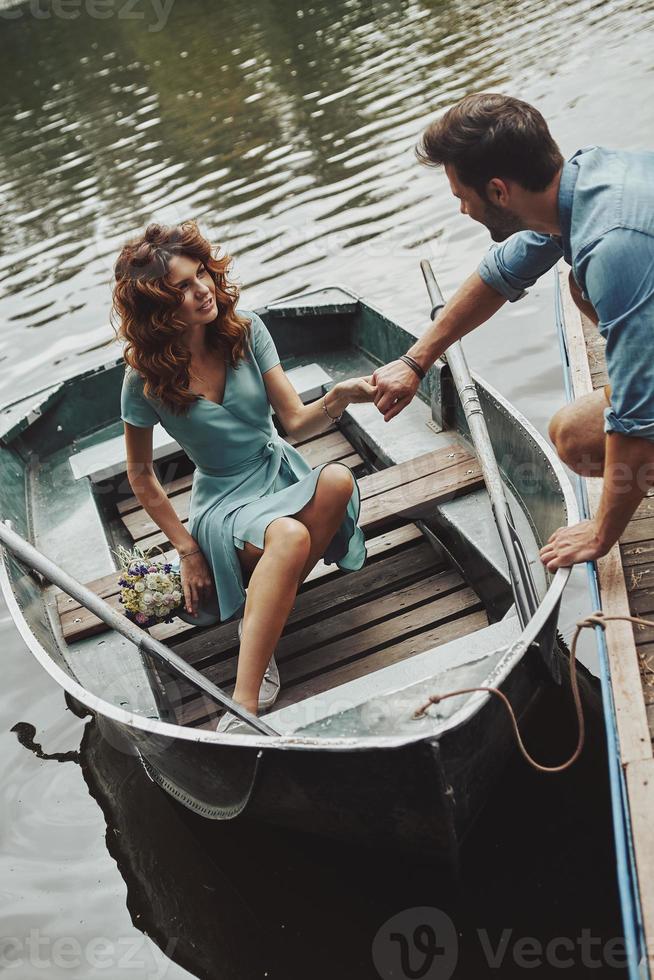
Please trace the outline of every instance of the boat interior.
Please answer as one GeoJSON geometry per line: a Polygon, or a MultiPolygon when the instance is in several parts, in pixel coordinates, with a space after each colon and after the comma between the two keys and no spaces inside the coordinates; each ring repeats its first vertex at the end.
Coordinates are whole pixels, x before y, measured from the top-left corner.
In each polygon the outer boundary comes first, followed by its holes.
{"type": "MultiPolygon", "coordinates": [[[[463,434],[434,418],[433,403],[418,397],[394,420],[387,425],[373,404],[351,405],[340,423],[314,437],[293,443],[311,466],[337,461],[350,467],[358,480],[361,496],[360,524],[367,539],[367,560],[361,571],[345,572],[320,562],[302,585],[276,651],[281,680],[281,696],[265,720],[281,734],[346,735],[418,733],[407,706],[416,707],[431,693],[485,683],[521,630],[513,606],[506,565],[477,462],[463,434]]],[[[126,479],[122,423],[114,418],[40,458],[28,477],[33,542],[117,609],[119,592],[113,548],[137,544],[174,557],[168,542],[132,494],[126,479]]],[[[70,597],[50,585],[44,593],[63,668],[87,691],[135,713],[198,729],[215,729],[221,706],[112,631],[70,597]]],[[[237,620],[199,629],[177,619],[150,631],[228,694],[234,687],[238,653],[237,620]]],[[[341,378],[371,374],[381,361],[359,346],[325,347],[284,361],[288,375],[304,402],[311,402],[341,378]]],[[[157,472],[180,519],[187,520],[193,467],[178,445],[157,425],[154,440],[157,472]]],[[[548,587],[538,557],[539,539],[531,516],[514,497],[514,513],[541,596],[548,587]]],[[[455,697],[432,711],[432,721],[446,722],[464,702],[455,697]]]]}

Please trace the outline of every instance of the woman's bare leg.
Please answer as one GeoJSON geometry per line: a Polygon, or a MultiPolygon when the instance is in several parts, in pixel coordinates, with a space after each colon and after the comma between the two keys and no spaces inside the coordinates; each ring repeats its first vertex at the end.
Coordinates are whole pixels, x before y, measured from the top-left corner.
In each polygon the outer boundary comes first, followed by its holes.
{"type": "Polygon", "coordinates": [[[320,473],[312,500],[293,517],[307,526],[311,539],[311,549],[300,579],[301,583],[320,559],[342,523],[354,485],[354,479],[348,468],[342,464],[327,464],[320,473]]]}
{"type": "Polygon", "coordinates": [[[299,586],[323,554],[342,522],[353,487],[353,476],[343,464],[329,464],[321,471],[312,500],[293,516],[275,519],[267,528],[263,551],[248,543],[237,553],[244,572],[249,579],[234,699],[253,712],[257,713],[258,695],[263,675],[294,604],[299,586]]]}
{"type": "MultiPolygon", "coordinates": [[[[311,548],[310,534],[303,524],[291,517],[282,517],[271,522],[266,531],[263,551],[256,561],[249,582],[244,614],[244,626],[238,662],[237,675],[233,698],[253,713],[257,713],[259,692],[264,673],[295,601],[301,575],[311,548]]],[[[250,545],[244,557],[245,562],[256,557],[250,545]]]]}
{"type": "MultiPolygon", "coordinates": [[[[321,471],[312,500],[293,516],[294,520],[300,521],[309,531],[311,538],[311,550],[300,579],[301,583],[322,556],[341,524],[351,496],[354,484],[351,472],[342,464],[328,464],[321,471]]],[[[237,552],[246,578],[254,569],[264,552],[247,542],[245,548],[237,552]]]]}

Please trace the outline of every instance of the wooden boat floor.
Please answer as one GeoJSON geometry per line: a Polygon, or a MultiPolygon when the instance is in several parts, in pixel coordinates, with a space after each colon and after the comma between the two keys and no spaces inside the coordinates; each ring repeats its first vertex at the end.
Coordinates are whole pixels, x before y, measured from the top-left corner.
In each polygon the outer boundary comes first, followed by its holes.
{"type": "MultiPolygon", "coordinates": [[[[442,559],[406,515],[417,516],[423,507],[479,485],[478,462],[458,443],[441,450],[368,475],[357,474],[362,502],[360,524],[367,538],[367,560],[363,569],[349,574],[320,562],[302,586],[276,650],[282,688],[274,709],[287,706],[486,626],[489,620],[476,593],[442,559]]],[[[175,651],[225,691],[233,692],[239,646],[237,621],[173,638],[175,651]]],[[[187,682],[176,679],[163,684],[166,704],[178,724],[215,728],[217,705],[187,682]]],[[[353,450],[342,433],[337,432],[297,445],[312,465],[337,458],[347,461],[353,450]]],[[[131,523],[137,533],[149,534],[151,528],[131,523]]],[[[182,501],[177,511],[184,520],[187,502],[182,501]]],[[[123,516],[128,516],[130,507],[123,507],[123,516]]]]}
{"type": "MultiPolygon", "coordinates": [[[[438,502],[472,490],[482,483],[478,463],[465,446],[459,442],[373,473],[342,432],[334,428],[321,435],[294,443],[311,466],[338,461],[354,469],[361,494],[359,525],[366,535],[367,561],[360,571],[345,573],[320,561],[302,585],[275,652],[283,687],[275,708],[287,706],[487,626],[488,618],[477,595],[426,539],[413,521],[430,512],[438,502]]],[[[234,690],[239,647],[237,621],[199,630],[177,619],[153,628],[151,634],[169,643],[186,661],[227,692],[234,690]]],[[[162,706],[179,725],[215,727],[217,704],[189,683],[160,669],[158,673],[162,706]]],[[[145,548],[169,543],[134,497],[117,504],[117,516],[132,540],[145,548]]],[[[103,630],[104,625],[64,593],[58,593],[57,602],[63,633],[69,643],[103,630]]],[[[181,521],[188,520],[191,474],[163,484],[181,521]]],[[[114,607],[119,608],[118,574],[113,572],[88,584],[114,607]]]]}
{"type": "MultiPolygon", "coordinates": [[[[302,587],[276,650],[282,689],[274,709],[293,704],[312,696],[486,626],[489,622],[477,595],[465,583],[459,574],[444,563],[414,525],[403,525],[395,531],[395,543],[371,559],[365,568],[354,574],[341,575],[302,587]]],[[[237,624],[233,622],[216,627],[175,645],[176,652],[219,686],[231,693],[235,680],[238,650],[237,624]]],[[[186,682],[175,681],[167,686],[168,702],[179,724],[215,727],[216,705],[186,682]]]]}

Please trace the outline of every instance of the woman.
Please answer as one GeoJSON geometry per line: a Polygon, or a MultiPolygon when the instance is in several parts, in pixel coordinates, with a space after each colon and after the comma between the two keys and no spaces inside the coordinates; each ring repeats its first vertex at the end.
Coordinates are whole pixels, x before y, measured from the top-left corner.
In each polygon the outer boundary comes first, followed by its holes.
{"type": "MultiPolygon", "coordinates": [[[[113,313],[118,318],[127,366],[122,394],[128,478],[136,497],[179,554],[186,609],[194,616],[211,601],[215,584],[221,620],[229,619],[244,610],[234,699],[255,714],[273,705],[280,687],[273,653],[302,582],[320,558],[352,571],[361,568],[366,558],[364,536],[357,524],[360,500],[357,482],[345,464],[330,463],[311,469],[298,451],[280,439],[272,423],[271,405],[288,435],[305,439],[326,429],[353,402],[373,401],[376,390],[365,377],[339,382],[321,400],[305,406],[284,374],[271,336],[257,314],[236,310],[238,292],[228,278],[229,257],[217,258],[193,221],[172,227],[151,224],[142,236],[125,245],[116,261],[113,313]],[[182,524],[154,472],[152,460],[152,427],[159,421],[196,465],[187,528],[182,524]]],[[[228,712],[219,722],[218,731],[249,730],[228,712]]]]}

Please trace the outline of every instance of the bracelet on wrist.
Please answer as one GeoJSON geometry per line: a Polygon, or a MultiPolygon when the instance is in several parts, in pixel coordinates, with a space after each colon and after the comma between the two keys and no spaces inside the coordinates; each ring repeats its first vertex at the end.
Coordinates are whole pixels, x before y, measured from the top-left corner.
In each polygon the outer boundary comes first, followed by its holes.
{"type": "Polygon", "coordinates": [[[337,416],[332,416],[329,412],[326,405],[326,393],[322,400],[322,406],[325,413],[329,419],[333,422],[338,422],[342,418],[343,412],[342,412],[337,416]]]}
{"type": "Polygon", "coordinates": [[[180,561],[186,558],[196,554],[200,553],[201,549],[197,548],[196,549],[182,554],[179,554],[180,561]]]}
{"type": "Polygon", "coordinates": [[[425,379],[426,374],[425,372],[418,362],[412,357],[409,355],[405,354],[400,357],[403,362],[409,366],[419,378],[421,380],[425,379]]]}

